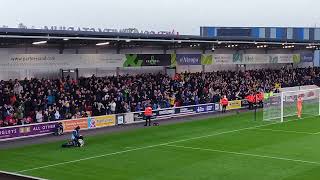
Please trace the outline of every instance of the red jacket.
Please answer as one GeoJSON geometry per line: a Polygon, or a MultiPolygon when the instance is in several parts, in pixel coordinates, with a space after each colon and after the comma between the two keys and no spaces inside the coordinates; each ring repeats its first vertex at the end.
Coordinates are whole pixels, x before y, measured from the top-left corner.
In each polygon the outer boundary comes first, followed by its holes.
{"type": "Polygon", "coordinates": [[[227,106],[228,104],[228,99],[227,98],[223,98],[220,100],[220,104],[224,106],[227,106]]]}
{"type": "Polygon", "coordinates": [[[150,107],[146,107],[145,110],[144,115],[147,116],[152,116],[153,112],[152,114],[152,108],[150,107]]]}
{"type": "Polygon", "coordinates": [[[254,101],[255,97],[251,94],[246,97],[246,98],[249,103],[254,103],[254,101]]]}
{"type": "Polygon", "coordinates": [[[257,102],[260,102],[264,100],[264,93],[261,92],[257,94],[257,102]]]}

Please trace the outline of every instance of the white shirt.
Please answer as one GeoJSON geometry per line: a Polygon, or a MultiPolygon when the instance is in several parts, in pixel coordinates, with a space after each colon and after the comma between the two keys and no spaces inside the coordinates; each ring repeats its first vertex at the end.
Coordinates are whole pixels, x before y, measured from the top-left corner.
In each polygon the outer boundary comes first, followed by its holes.
{"type": "Polygon", "coordinates": [[[43,120],[43,116],[41,112],[38,112],[36,115],[36,119],[38,123],[42,122],[43,120]]]}
{"type": "Polygon", "coordinates": [[[59,111],[56,111],[55,116],[56,121],[57,120],[61,118],[60,117],[59,111]]]}
{"type": "Polygon", "coordinates": [[[113,113],[116,109],[116,103],[114,102],[112,103],[110,103],[110,108],[112,112],[113,110],[113,113]]]}

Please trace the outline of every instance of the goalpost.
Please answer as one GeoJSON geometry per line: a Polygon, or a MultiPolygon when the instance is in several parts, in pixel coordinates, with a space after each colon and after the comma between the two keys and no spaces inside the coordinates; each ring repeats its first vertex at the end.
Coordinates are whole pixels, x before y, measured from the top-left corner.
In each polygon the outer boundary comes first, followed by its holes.
{"type": "Polygon", "coordinates": [[[264,100],[263,119],[265,121],[278,121],[283,122],[287,120],[293,119],[297,119],[297,103],[298,97],[302,97],[302,118],[314,116],[320,116],[320,88],[313,88],[316,86],[303,86],[301,87],[297,87],[285,89],[281,92],[270,97],[264,100]]]}

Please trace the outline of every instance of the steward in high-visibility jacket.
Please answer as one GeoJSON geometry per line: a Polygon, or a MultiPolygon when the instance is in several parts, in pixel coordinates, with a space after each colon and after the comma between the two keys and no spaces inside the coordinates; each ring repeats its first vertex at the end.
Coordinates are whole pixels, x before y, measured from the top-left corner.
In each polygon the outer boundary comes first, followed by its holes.
{"type": "Polygon", "coordinates": [[[144,114],[146,121],[145,126],[149,125],[150,127],[151,125],[151,118],[153,114],[152,109],[152,108],[149,104],[145,109],[144,114]]]}
{"type": "Polygon", "coordinates": [[[252,94],[248,94],[250,95],[246,96],[246,100],[247,100],[249,104],[249,108],[250,110],[253,109],[253,105],[255,100],[255,98],[252,94]]]}
{"type": "Polygon", "coordinates": [[[222,113],[225,113],[226,111],[227,105],[228,107],[229,102],[226,96],[224,96],[220,101],[220,103],[222,107],[222,113]]]}
{"type": "Polygon", "coordinates": [[[264,93],[263,92],[259,92],[257,95],[257,99],[255,100],[258,102],[256,102],[259,106],[260,108],[264,108],[263,107],[264,93]]]}

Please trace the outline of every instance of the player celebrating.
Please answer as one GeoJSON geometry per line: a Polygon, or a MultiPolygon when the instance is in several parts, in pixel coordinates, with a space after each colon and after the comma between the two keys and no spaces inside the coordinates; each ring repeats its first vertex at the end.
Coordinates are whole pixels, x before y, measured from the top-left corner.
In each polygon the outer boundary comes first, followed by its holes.
{"type": "Polygon", "coordinates": [[[300,95],[297,100],[297,114],[299,119],[301,119],[302,110],[303,102],[302,98],[300,95]]]}

